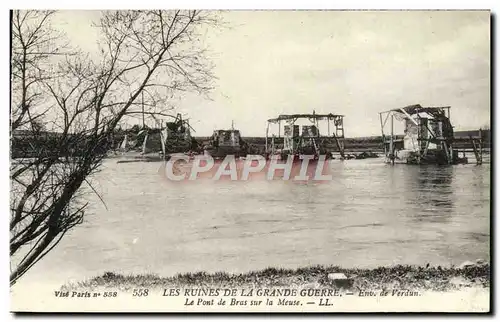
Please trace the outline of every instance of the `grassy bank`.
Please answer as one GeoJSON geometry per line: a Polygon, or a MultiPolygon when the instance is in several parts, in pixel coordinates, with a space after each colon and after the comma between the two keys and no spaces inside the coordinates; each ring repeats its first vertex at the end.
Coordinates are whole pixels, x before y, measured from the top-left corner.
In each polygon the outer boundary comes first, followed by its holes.
{"type": "Polygon", "coordinates": [[[153,289],[157,288],[188,287],[217,287],[221,288],[272,287],[323,288],[335,288],[334,282],[328,278],[328,273],[343,273],[349,278],[353,279],[352,289],[360,288],[364,290],[399,289],[445,291],[473,287],[490,287],[490,264],[483,264],[459,268],[455,268],[408,266],[379,267],[374,269],[347,269],[335,266],[314,266],[295,269],[280,269],[272,268],[240,274],[231,274],[220,272],[211,274],[204,272],[181,274],[171,277],[160,277],[156,275],[124,275],[107,272],[101,276],[95,277],[88,280],[63,286],[62,290],[109,288],[124,290],[135,288],[146,288],[153,289]]]}

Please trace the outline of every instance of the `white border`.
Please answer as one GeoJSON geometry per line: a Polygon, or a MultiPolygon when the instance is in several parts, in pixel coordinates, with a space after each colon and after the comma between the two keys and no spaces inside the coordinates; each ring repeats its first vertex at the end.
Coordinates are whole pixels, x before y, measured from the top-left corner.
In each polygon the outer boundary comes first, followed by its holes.
{"type": "Polygon", "coordinates": [[[410,1],[389,1],[385,0],[373,1],[362,0],[340,1],[315,0],[301,1],[270,1],[266,0],[242,1],[227,1],[215,0],[211,1],[191,0],[180,0],[158,1],[160,0],[134,1],[88,1],[73,3],[75,2],[53,0],[40,2],[33,0],[16,1],[13,8],[20,9],[51,9],[55,8],[60,9],[149,9],[153,8],[212,9],[247,9],[251,10],[256,9],[334,9],[347,10],[388,9],[399,10],[416,9],[420,10],[433,9],[489,9],[494,7],[495,1],[491,0],[459,1],[446,1],[432,0],[410,1]]]}

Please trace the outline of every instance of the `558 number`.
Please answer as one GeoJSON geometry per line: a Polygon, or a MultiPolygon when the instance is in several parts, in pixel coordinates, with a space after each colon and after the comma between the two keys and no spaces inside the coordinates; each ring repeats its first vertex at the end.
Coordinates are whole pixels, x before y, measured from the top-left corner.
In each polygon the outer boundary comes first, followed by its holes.
{"type": "Polygon", "coordinates": [[[135,297],[145,297],[149,295],[149,290],[147,289],[133,289],[133,294],[131,294],[135,297]]]}

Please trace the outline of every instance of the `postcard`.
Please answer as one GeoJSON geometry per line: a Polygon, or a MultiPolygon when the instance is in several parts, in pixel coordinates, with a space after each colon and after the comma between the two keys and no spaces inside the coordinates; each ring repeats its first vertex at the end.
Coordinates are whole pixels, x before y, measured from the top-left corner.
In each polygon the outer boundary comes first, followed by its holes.
{"type": "Polygon", "coordinates": [[[12,312],[249,312],[342,313],[349,312],[490,312],[491,142],[491,66],[490,11],[440,10],[356,10],[148,10],[71,11],[11,10],[10,201],[10,291],[12,312]]]}

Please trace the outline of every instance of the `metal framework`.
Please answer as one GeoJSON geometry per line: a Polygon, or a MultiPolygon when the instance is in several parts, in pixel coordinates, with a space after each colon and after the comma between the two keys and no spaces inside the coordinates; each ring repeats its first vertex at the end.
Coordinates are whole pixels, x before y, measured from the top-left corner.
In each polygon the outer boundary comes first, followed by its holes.
{"type": "Polygon", "coordinates": [[[326,154],[328,152],[328,145],[334,142],[338,149],[343,160],[344,156],[344,138],[343,115],[329,114],[316,114],[313,110],[313,114],[299,114],[281,115],[276,118],[267,120],[266,139],[265,143],[267,155],[280,153],[282,155],[312,154],[317,157],[321,154],[326,154]],[[327,135],[320,135],[320,121],[326,122],[327,128],[327,135]],[[300,119],[305,119],[310,121],[311,125],[302,125],[302,131],[300,131],[300,125],[294,124],[300,119]],[[271,124],[278,124],[278,134],[271,134],[271,139],[269,131],[271,124]],[[277,139],[281,139],[283,136],[283,144],[276,143],[277,139]],[[282,122],[284,125],[284,130],[282,136],[281,129],[282,122]],[[331,130],[331,121],[335,128],[331,130]]]}
{"type": "Polygon", "coordinates": [[[210,138],[210,145],[206,149],[209,154],[213,157],[224,157],[228,155],[235,155],[236,157],[245,156],[246,152],[243,147],[244,143],[241,137],[240,131],[233,128],[228,130],[214,130],[213,134],[210,138]]]}
{"type": "Polygon", "coordinates": [[[165,128],[161,131],[161,135],[163,155],[167,155],[169,153],[175,153],[186,152],[190,150],[193,143],[191,132],[192,127],[190,125],[188,119],[183,119],[181,114],[179,112],[173,121],[165,123],[165,128]]]}
{"type": "Polygon", "coordinates": [[[440,164],[453,164],[466,162],[466,158],[458,158],[458,152],[452,148],[454,138],[453,131],[453,127],[450,121],[450,106],[436,107],[423,107],[418,104],[390,110],[379,113],[382,136],[386,158],[386,161],[394,164],[395,162],[402,163],[425,164],[431,163],[440,164]],[[394,134],[394,119],[400,122],[404,122],[404,136],[394,134]],[[390,119],[389,134],[385,133],[387,123],[390,119]]]}

